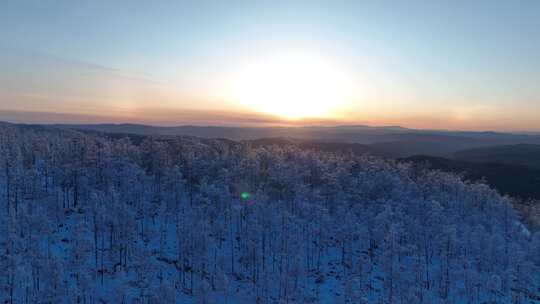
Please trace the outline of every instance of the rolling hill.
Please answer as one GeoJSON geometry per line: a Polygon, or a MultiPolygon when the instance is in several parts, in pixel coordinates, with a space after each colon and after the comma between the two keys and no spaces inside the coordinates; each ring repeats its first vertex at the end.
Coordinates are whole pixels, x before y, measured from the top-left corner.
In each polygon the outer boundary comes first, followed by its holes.
{"type": "Polygon", "coordinates": [[[467,179],[473,181],[485,180],[491,186],[499,191],[500,193],[524,199],[540,199],[540,170],[524,166],[498,163],[479,163],[427,156],[414,156],[399,160],[426,166],[433,169],[461,174],[467,179]]]}
{"type": "Polygon", "coordinates": [[[455,159],[465,161],[487,163],[485,162],[525,166],[540,169],[540,145],[530,144],[519,144],[515,145],[509,145],[489,147],[478,148],[459,151],[455,153],[455,159]]]}

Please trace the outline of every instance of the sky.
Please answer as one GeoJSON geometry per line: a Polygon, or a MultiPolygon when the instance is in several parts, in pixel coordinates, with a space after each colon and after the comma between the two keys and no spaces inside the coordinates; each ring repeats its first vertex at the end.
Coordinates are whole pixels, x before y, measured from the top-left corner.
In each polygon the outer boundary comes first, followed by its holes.
{"type": "Polygon", "coordinates": [[[540,1],[531,0],[501,1],[430,1],[426,0],[390,1],[120,1],[5,0],[0,2],[0,120],[36,123],[75,123],[126,122],[162,125],[295,125],[316,124],[329,125],[350,124],[399,125],[412,128],[517,131],[540,131],[540,1]]]}

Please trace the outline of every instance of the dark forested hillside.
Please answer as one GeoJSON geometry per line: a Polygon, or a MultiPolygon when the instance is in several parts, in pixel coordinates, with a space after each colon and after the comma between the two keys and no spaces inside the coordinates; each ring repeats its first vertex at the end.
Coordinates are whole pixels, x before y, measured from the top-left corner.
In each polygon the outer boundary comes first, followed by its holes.
{"type": "Polygon", "coordinates": [[[540,233],[532,234],[525,228],[511,202],[486,185],[465,182],[455,175],[364,155],[307,149],[293,145],[256,145],[252,143],[182,137],[131,137],[44,127],[36,128],[0,124],[0,301],[7,303],[489,303],[540,303],[540,233]]]}
{"type": "Polygon", "coordinates": [[[540,170],[528,167],[501,163],[479,163],[427,156],[413,156],[402,160],[409,161],[418,164],[425,164],[429,168],[462,174],[464,178],[474,181],[478,181],[483,180],[503,194],[509,195],[516,198],[540,200],[540,170]]]}
{"type": "Polygon", "coordinates": [[[455,152],[455,158],[464,161],[486,163],[496,163],[516,165],[540,169],[540,145],[526,144],[520,144],[516,145],[508,145],[489,147],[479,148],[455,152]]]}

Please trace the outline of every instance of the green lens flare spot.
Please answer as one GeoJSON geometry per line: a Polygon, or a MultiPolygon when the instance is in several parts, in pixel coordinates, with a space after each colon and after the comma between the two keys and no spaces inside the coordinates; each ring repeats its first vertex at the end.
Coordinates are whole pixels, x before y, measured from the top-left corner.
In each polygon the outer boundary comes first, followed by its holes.
{"type": "Polygon", "coordinates": [[[240,194],[240,198],[243,200],[248,200],[250,198],[250,194],[247,192],[243,192],[240,194]]]}

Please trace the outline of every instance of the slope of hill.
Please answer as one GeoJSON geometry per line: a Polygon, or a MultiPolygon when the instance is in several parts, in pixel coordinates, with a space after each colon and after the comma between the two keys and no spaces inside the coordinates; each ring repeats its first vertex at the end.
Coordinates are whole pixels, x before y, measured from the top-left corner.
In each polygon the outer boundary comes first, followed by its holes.
{"type": "Polygon", "coordinates": [[[418,155],[426,155],[442,157],[449,157],[459,150],[467,147],[476,146],[481,146],[481,142],[475,142],[472,140],[465,140],[458,138],[444,137],[437,140],[429,139],[415,139],[386,142],[375,143],[368,145],[374,154],[392,158],[400,158],[418,155]]]}
{"type": "Polygon", "coordinates": [[[271,145],[255,146],[251,143],[173,136],[138,136],[136,145],[126,136],[43,127],[0,126],[0,273],[0,302],[13,303],[446,303],[512,303],[540,304],[540,234],[531,234],[524,226],[511,202],[485,185],[466,183],[454,174],[418,169],[411,165],[350,153],[321,152],[289,145],[271,145]]]}
{"type": "Polygon", "coordinates": [[[455,152],[455,158],[459,160],[472,162],[495,163],[518,165],[540,169],[540,145],[528,144],[519,144],[515,145],[509,145],[489,147],[477,148],[455,152]]]}
{"type": "Polygon", "coordinates": [[[524,166],[512,165],[497,163],[478,163],[428,156],[412,156],[401,160],[423,165],[427,165],[429,168],[461,174],[467,179],[473,181],[485,180],[491,186],[499,191],[500,193],[509,195],[513,197],[527,199],[540,199],[540,170],[524,166]]]}
{"type": "Polygon", "coordinates": [[[300,140],[292,138],[262,138],[262,139],[243,141],[243,142],[255,147],[282,146],[280,147],[295,146],[304,149],[342,154],[352,153],[358,155],[368,154],[380,156],[384,156],[374,149],[367,145],[355,143],[327,142],[321,142],[300,140]]]}

